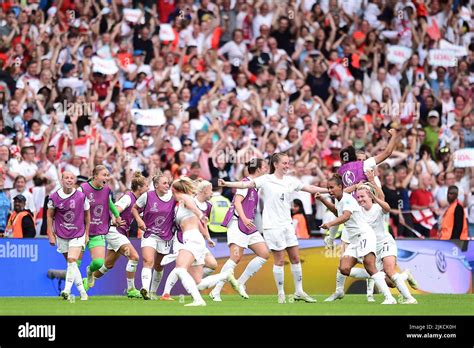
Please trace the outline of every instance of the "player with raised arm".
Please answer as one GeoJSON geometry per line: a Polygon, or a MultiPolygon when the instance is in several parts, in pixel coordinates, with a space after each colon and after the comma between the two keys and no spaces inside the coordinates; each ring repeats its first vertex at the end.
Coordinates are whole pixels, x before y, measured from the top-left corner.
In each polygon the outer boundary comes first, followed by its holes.
{"type": "Polygon", "coordinates": [[[107,184],[110,178],[110,173],[104,165],[98,165],[93,169],[92,178],[80,186],[77,190],[84,193],[89,200],[90,206],[91,216],[88,247],[91,254],[91,262],[87,267],[87,278],[84,278],[84,286],[86,290],[94,286],[95,279],[93,273],[99,270],[105,271],[104,264],[106,249],[106,235],[109,231],[111,219],[113,225],[121,225],[122,223],[119,213],[114,204],[111,197],[111,189],[107,184]],[[111,217],[111,211],[114,216],[111,217]]]}
{"type": "Polygon", "coordinates": [[[302,279],[303,279],[302,269],[299,256],[298,241],[292,224],[291,211],[291,193],[300,190],[314,194],[318,192],[326,192],[328,190],[311,185],[306,185],[295,178],[286,175],[289,169],[289,158],[287,154],[283,153],[276,153],[272,155],[270,163],[270,174],[266,174],[255,178],[251,180],[236,182],[226,182],[219,179],[219,185],[227,187],[244,189],[257,188],[263,196],[263,234],[266,242],[274,257],[274,263],[273,272],[278,292],[278,303],[286,303],[284,288],[284,262],[285,250],[288,254],[291,265],[295,287],[294,299],[298,301],[313,302],[317,302],[303,291],[302,279]]]}
{"type": "Polygon", "coordinates": [[[74,283],[79,291],[81,300],[87,300],[88,296],[82,282],[82,277],[76,261],[80,258],[83,249],[89,240],[90,214],[90,210],[89,202],[84,193],[80,192],[74,188],[76,177],[72,172],[67,171],[63,172],[61,181],[62,187],[50,196],[47,206],[47,229],[50,245],[57,245],[57,251],[63,254],[67,261],[66,280],[65,287],[61,293],[62,297],[67,300],[70,296],[72,285],[74,283]]]}
{"type": "Polygon", "coordinates": [[[134,176],[131,183],[131,191],[126,192],[115,204],[122,220],[124,225],[116,227],[111,225],[108,235],[106,235],[107,247],[108,252],[103,267],[93,273],[95,279],[101,278],[104,275],[112,268],[121,255],[124,255],[128,260],[126,267],[127,279],[127,296],[130,298],[141,298],[141,294],[135,287],[135,274],[139,259],[138,253],[128,238],[130,233],[130,227],[133,220],[132,209],[138,197],[148,191],[148,184],[145,177],[139,172],[135,172],[134,176]]]}
{"type": "Polygon", "coordinates": [[[330,195],[336,199],[336,205],[320,196],[320,194],[316,194],[316,198],[320,200],[323,204],[337,216],[337,218],[329,222],[323,224],[321,228],[329,229],[333,226],[337,226],[341,224],[345,224],[349,244],[346,248],[341,258],[339,269],[342,274],[346,276],[353,276],[357,277],[356,272],[364,272],[364,270],[354,267],[361,259],[366,270],[383,294],[385,298],[382,304],[395,304],[398,302],[393,298],[385,281],[385,273],[381,271],[377,271],[376,265],[376,239],[374,231],[366,221],[361,208],[354,197],[350,194],[344,192],[342,180],[339,175],[335,175],[328,180],[328,188],[330,195]]]}
{"type": "MultiPolygon", "coordinates": [[[[247,189],[238,189],[234,197],[232,206],[229,210],[224,220],[223,225],[227,226],[227,241],[230,251],[230,257],[223,266],[221,272],[225,272],[230,269],[234,269],[240,261],[246,248],[250,249],[257,255],[247,266],[238,280],[244,298],[248,298],[245,288],[245,284],[249,278],[259,271],[269,258],[269,251],[264,239],[256,227],[254,223],[259,197],[258,192],[255,188],[249,188],[247,189]]],[[[268,171],[268,165],[264,160],[254,158],[247,165],[248,176],[243,179],[245,181],[250,181],[264,174],[268,171]]],[[[220,281],[211,292],[210,296],[213,300],[218,302],[222,301],[220,295],[224,283],[220,281]]]]}
{"type": "Polygon", "coordinates": [[[170,179],[161,172],[153,177],[153,183],[155,190],[143,193],[137,200],[132,209],[132,213],[137,222],[138,228],[144,232],[141,243],[143,266],[141,274],[142,286],[140,292],[145,300],[154,299],[163,274],[163,266],[160,264],[164,256],[169,254],[171,247],[174,234],[174,222],[176,201],[170,189],[170,179]],[[143,217],[140,216],[139,210],[143,210],[143,217]]]}

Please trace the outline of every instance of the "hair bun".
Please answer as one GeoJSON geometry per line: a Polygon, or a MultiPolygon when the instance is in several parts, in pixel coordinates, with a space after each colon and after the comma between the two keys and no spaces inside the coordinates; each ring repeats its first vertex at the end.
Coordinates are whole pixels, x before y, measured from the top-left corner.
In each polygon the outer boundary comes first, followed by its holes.
{"type": "Polygon", "coordinates": [[[136,178],[140,178],[142,175],[141,171],[135,171],[133,177],[136,178]]]}

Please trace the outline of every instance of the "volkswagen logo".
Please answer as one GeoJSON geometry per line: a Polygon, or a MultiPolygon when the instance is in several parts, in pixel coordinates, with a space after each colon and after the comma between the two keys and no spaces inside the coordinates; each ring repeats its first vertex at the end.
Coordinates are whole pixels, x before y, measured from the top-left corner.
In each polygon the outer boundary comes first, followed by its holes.
{"type": "Polygon", "coordinates": [[[437,250],[435,254],[436,264],[438,269],[441,273],[445,273],[447,269],[447,262],[444,253],[438,250],[437,250]]]}

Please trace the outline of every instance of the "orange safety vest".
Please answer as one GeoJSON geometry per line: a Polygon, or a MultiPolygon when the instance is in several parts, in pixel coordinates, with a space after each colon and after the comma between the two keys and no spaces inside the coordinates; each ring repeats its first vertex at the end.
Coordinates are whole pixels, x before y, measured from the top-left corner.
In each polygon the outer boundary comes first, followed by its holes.
{"type": "MultiPolygon", "coordinates": [[[[450,240],[451,238],[454,225],[454,220],[455,210],[458,204],[460,204],[458,200],[457,200],[451,204],[446,211],[443,217],[441,224],[441,235],[440,240],[450,240]]],[[[468,229],[466,219],[466,213],[463,207],[463,209],[465,218],[463,220],[463,226],[462,231],[460,237],[461,240],[468,240],[468,229]]]]}
{"type": "Polygon", "coordinates": [[[26,211],[19,212],[21,213],[14,212],[11,214],[7,223],[6,230],[12,229],[13,233],[13,238],[23,238],[22,223],[23,218],[27,215],[30,215],[33,219],[33,217],[30,212],[26,211]]]}
{"type": "Polygon", "coordinates": [[[309,239],[309,236],[307,224],[305,218],[302,214],[295,214],[292,218],[293,220],[297,220],[296,233],[297,238],[302,239],[309,239]]]}

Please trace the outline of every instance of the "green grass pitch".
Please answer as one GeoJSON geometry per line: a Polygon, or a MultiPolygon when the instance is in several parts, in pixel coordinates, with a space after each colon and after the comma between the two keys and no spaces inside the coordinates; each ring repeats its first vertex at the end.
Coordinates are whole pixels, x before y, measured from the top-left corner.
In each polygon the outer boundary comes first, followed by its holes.
{"type": "Polygon", "coordinates": [[[383,300],[382,295],[376,295],[376,303],[367,303],[365,295],[346,295],[344,299],[329,303],[323,302],[327,295],[316,295],[317,303],[309,303],[288,301],[284,304],[278,304],[276,295],[255,295],[245,300],[236,295],[222,295],[223,302],[214,302],[206,295],[202,295],[207,303],[207,307],[184,307],[184,303],[192,302],[190,297],[174,297],[176,301],[145,301],[141,299],[130,299],[118,296],[91,296],[88,301],[80,301],[78,296],[74,303],[53,297],[18,297],[0,298],[0,315],[45,315],[117,315],[121,316],[132,315],[223,315],[227,316],[244,315],[386,315],[474,315],[474,295],[447,295],[426,294],[416,295],[419,305],[380,305],[383,300]]]}

